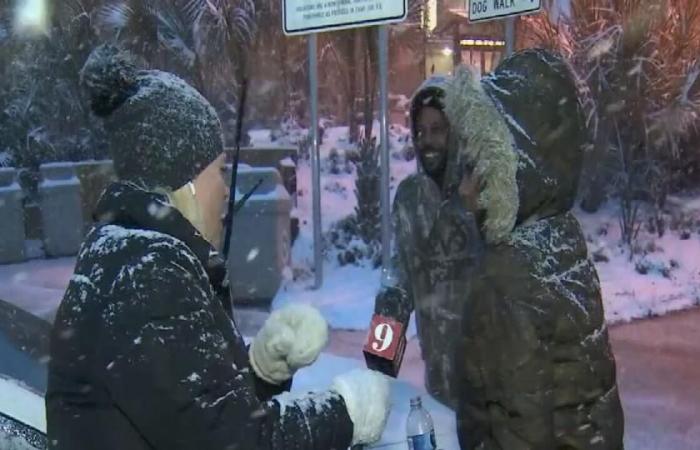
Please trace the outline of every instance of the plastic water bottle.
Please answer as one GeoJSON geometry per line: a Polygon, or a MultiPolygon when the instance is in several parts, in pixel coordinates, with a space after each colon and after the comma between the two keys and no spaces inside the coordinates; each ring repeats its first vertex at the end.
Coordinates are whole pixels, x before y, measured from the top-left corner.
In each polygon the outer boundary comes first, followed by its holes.
{"type": "Polygon", "coordinates": [[[437,449],[433,422],[431,416],[422,406],[421,396],[419,396],[410,400],[410,411],[408,416],[406,425],[408,446],[408,450],[435,450],[437,449]]]}

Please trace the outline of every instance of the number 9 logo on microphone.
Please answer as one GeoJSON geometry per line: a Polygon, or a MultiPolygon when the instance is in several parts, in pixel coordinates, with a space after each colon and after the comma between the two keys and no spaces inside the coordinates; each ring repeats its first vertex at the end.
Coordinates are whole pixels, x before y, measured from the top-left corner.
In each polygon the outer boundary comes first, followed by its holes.
{"type": "Polygon", "coordinates": [[[392,327],[387,323],[380,323],[374,327],[374,336],[375,340],[372,343],[372,349],[379,353],[383,352],[388,349],[391,345],[393,341],[394,333],[392,327]]]}
{"type": "Polygon", "coordinates": [[[365,345],[365,350],[373,354],[386,359],[393,359],[403,332],[403,325],[395,320],[379,315],[374,315],[371,322],[369,331],[365,345]]]}

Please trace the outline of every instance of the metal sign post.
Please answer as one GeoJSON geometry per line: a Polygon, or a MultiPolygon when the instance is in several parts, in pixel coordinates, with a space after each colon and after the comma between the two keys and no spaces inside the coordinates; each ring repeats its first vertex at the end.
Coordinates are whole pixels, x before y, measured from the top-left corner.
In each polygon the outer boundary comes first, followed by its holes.
{"type": "Polygon", "coordinates": [[[378,39],[379,59],[379,81],[380,121],[381,154],[380,152],[381,172],[380,196],[381,218],[382,260],[382,267],[386,269],[390,266],[391,253],[390,186],[390,162],[388,128],[388,30],[386,24],[379,27],[378,39]]]}
{"type": "Polygon", "coordinates": [[[506,52],[506,56],[512,55],[514,51],[515,37],[515,31],[514,33],[515,25],[515,17],[509,17],[504,20],[506,21],[505,26],[505,32],[506,52]]]}
{"type": "Polygon", "coordinates": [[[321,287],[323,279],[322,231],[321,212],[320,164],[320,150],[318,140],[318,103],[317,38],[317,34],[312,34],[308,36],[308,46],[309,68],[311,121],[310,125],[312,178],[313,206],[314,265],[315,279],[314,288],[317,289],[321,287]]]}
{"type": "MultiPolygon", "coordinates": [[[[314,33],[325,31],[389,24],[404,21],[407,15],[408,0],[355,0],[351,3],[337,1],[327,2],[319,0],[283,0],[283,30],[286,35],[296,35],[309,34],[308,48],[309,56],[309,73],[311,121],[310,125],[313,203],[313,225],[314,247],[315,289],[321,288],[323,273],[320,172],[320,151],[318,143],[318,104],[317,37],[314,33]]],[[[389,166],[387,81],[388,75],[388,30],[383,25],[379,31],[380,76],[381,140],[381,176],[380,197],[382,212],[382,243],[383,247],[382,260],[385,268],[388,264],[390,256],[390,209],[389,166]]]]}

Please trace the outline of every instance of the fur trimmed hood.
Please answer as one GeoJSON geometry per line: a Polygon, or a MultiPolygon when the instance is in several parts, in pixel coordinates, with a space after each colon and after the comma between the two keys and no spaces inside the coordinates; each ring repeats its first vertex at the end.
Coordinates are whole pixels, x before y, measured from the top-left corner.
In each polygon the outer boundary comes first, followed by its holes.
{"type": "Polygon", "coordinates": [[[479,205],[487,213],[482,229],[487,243],[498,243],[503,241],[509,236],[515,225],[519,204],[516,176],[517,170],[517,157],[513,138],[504,120],[484,89],[478,77],[465,66],[460,66],[457,70],[447,89],[446,100],[446,112],[451,124],[451,137],[455,142],[457,150],[454,154],[448,168],[448,184],[458,184],[464,173],[465,167],[471,167],[482,181],[479,205]]]}
{"type": "Polygon", "coordinates": [[[493,73],[482,79],[465,67],[459,67],[445,89],[445,111],[450,121],[452,137],[456,151],[452,152],[447,175],[449,185],[459,183],[466,167],[472,168],[482,181],[479,205],[487,213],[482,228],[486,241],[491,244],[499,244],[508,240],[515,226],[568,211],[575,200],[582,163],[585,129],[574,78],[563,59],[547,51],[538,49],[521,51],[504,60],[493,73]]]}

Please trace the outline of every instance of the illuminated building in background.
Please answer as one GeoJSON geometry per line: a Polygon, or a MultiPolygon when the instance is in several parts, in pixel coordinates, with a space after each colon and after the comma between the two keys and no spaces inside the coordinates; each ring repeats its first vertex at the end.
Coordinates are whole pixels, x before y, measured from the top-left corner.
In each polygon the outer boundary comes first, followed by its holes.
{"type": "MultiPolygon", "coordinates": [[[[432,0],[430,4],[435,4],[435,23],[431,30],[431,36],[428,43],[426,58],[426,76],[436,73],[449,74],[454,70],[455,65],[463,63],[474,66],[481,74],[490,72],[505,55],[505,32],[504,21],[495,21],[475,24],[469,23],[468,12],[465,7],[465,0],[432,0]]],[[[434,24],[429,21],[430,26],[434,24]]]]}
{"type": "MultiPolygon", "coordinates": [[[[425,65],[426,77],[433,73],[451,74],[455,66],[462,63],[472,65],[479,72],[484,74],[493,70],[505,55],[506,44],[505,39],[505,20],[497,20],[479,23],[470,23],[467,7],[468,0],[429,0],[429,17],[427,23],[430,34],[426,50],[425,65]]],[[[542,0],[543,7],[547,9],[551,18],[555,20],[560,16],[570,14],[571,0],[542,0]]],[[[522,24],[516,18],[515,25],[515,49],[527,46],[527,42],[519,42],[519,29],[522,24]]]]}

